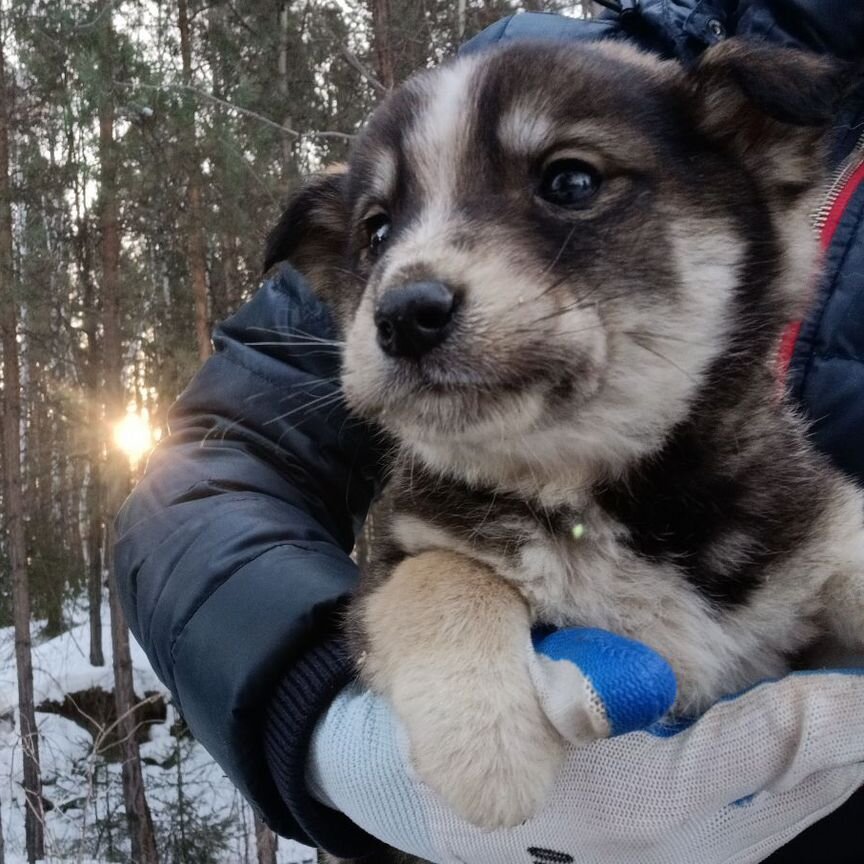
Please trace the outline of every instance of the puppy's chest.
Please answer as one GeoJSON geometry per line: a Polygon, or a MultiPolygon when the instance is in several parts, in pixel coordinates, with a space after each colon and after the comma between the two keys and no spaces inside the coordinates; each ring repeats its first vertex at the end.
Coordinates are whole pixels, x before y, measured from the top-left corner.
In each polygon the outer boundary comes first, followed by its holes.
{"type": "Polygon", "coordinates": [[[642,509],[624,507],[611,496],[591,492],[574,495],[571,502],[551,509],[508,495],[486,493],[414,473],[411,483],[396,481],[390,532],[395,560],[429,550],[448,549],[484,562],[518,589],[529,605],[533,621],[557,627],[582,626],[601,628],[642,641],[671,661],[679,683],[679,710],[700,710],[725,692],[742,688],[765,676],[780,675],[788,668],[788,658],[813,638],[820,580],[815,570],[831,572],[824,562],[817,568],[813,559],[825,559],[825,543],[817,548],[802,538],[791,545],[782,531],[768,531],[772,523],[757,518],[745,526],[740,519],[712,520],[712,511],[691,506],[689,514],[656,506],[656,496],[644,496],[642,509]]]}
{"type": "Polygon", "coordinates": [[[629,531],[587,495],[574,495],[572,503],[550,509],[506,495],[484,494],[459,488],[416,487],[397,498],[390,532],[401,554],[412,555],[436,547],[456,550],[489,564],[498,574],[516,586],[529,603],[535,620],[557,626],[578,625],[601,627],[636,633],[649,626],[659,605],[699,605],[693,587],[672,569],[635,554],[628,541],[629,531]]]}

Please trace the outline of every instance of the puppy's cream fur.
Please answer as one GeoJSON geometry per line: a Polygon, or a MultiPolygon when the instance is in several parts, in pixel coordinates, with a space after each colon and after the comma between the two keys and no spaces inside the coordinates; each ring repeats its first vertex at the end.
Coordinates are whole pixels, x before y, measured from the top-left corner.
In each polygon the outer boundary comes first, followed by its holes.
{"type": "Polygon", "coordinates": [[[361,669],[368,683],[391,699],[411,738],[413,763],[421,776],[433,779],[452,806],[472,821],[514,826],[539,807],[552,787],[563,751],[563,741],[542,712],[527,666],[532,651],[528,610],[518,591],[503,583],[494,570],[470,557],[438,549],[407,558],[364,600],[363,625],[370,636],[361,669]],[[489,760],[476,746],[481,738],[488,751],[507,756],[489,760]]]}

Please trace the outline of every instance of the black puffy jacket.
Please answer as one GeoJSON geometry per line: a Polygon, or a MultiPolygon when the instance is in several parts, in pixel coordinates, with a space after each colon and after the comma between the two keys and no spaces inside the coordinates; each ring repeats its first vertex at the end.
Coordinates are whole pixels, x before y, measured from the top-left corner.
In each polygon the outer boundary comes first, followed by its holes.
{"type": "MultiPolygon", "coordinates": [[[[115,564],[119,589],[132,631],[172,693],[192,731],[269,824],[279,833],[351,858],[373,850],[377,842],[346,819],[312,800],[305,791],[304,769],[309,736],[320,713],[351,675],[336,624],[339,606],[353,590],[358,574],[348,555],[374,492],[376,469],[372,434],[345,414],[334,381],[339,365],[334,348],[320,341],[333,337],[329,314],[287,267],[263,286],[253,300],[215,331],[216,350],[172,408],[169,436],[156,448],[142,480],[118,516],[115,564]]],[[[814,420],[816,441],[846,470],[864,481],[864,166],[864,94],[851,96],[838,120],[833,159],[839,175],[824,214],[825,277],[809,317],[788,342],[789,386],[814,420]]],[[[497,41],[528,36],[555,39],[630,38],[659,53],[691,60],[710,43],[736,33],[855,59],[864,55],[864,3],[833,0],[642,0],[633,14],[588,22],[546,15],[518,15],[498,22],[464,48],[472,51],[497,41]]],[[[781,856],[812,841],[819,824],[778,854],[778,862],[810,859],[781,856]]],[[[861,793],[843,809],[863,806],[861,793]]]]}

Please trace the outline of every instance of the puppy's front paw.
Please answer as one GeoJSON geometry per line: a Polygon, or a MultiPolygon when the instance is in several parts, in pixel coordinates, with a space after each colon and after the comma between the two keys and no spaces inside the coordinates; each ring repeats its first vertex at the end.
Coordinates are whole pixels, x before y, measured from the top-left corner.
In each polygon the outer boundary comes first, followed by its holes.
{"type": "Polygon", "coordinates": [[[517,825],[538,811],[550,790],[563,757],[564,742],[543,711],[530,672],[533,655],[528,611],[522,597],[485,565],[455,553],[434,550],[403,561],[384,583],[363,600],[362,619],[368,646],[363,666],[364,680],[389,698],[408,733],[412,759],[420,777],[469,821],[486,828],[517,825]]]}
{"type": "Polygon", "coordinates": [[[449,685],[431,694],[427,704],[403,693],[393,701],[396,710],[406,726],[413,763],[419,776],[457,812],[474,825],[487,828],[510,827],[520,824],[538,812],[549,795],[563,760],[564,741],[547,720],[531,690],[514,687],[512,680],[505,690],[474,692],[473,698],[466,700],[460,687],[457,699],[453,699],[454,691],[449,685]]]}

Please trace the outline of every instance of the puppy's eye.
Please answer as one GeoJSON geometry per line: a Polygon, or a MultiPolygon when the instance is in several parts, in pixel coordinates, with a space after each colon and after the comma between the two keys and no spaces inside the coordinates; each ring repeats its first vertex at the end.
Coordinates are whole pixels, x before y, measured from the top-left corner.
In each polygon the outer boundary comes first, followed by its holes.
{"type": "Polygon", "coordinates": [[[538,193],[541,198],[559,207],[574,209],[583,205],[597,193],[601,182],[600,174],[588,163],[574,159],[563,159],[552,162],[544,169],[538,193]]]}
{"type": "Polygon", "coordinates": [[[370,252],[374,255],[378,254],[386,241],[390,232],[391,224],[389,216],[384,213],[378,213],[365,220],[364,224],[368,239],[368,247],[370,252]]]}

